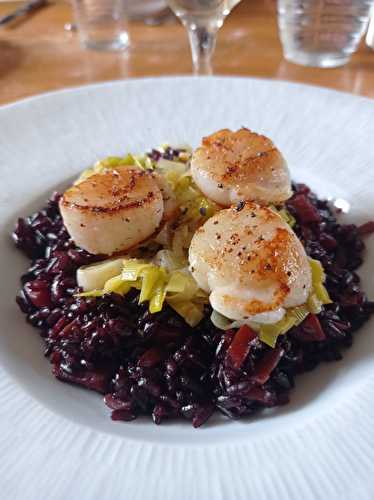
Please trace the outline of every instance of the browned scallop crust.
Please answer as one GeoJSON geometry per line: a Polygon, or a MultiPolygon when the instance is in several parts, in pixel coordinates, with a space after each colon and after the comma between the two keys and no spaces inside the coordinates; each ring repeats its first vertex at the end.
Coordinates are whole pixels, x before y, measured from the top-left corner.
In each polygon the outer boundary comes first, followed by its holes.
{"type": "Polygon", "coordinates": [[[221,165],[219,169],[214,167],[212,162],[214,178],[219,182],[238,184],[245,181],[250,182],[254,182],[258,180],[260,174],[266,177],[272,175],[275,162],[282,160],[281,154],[274,145],[271,140],[264,136],[253,132],[244,128],[232,133],[229,129],[223,129],[207,137],[203,137],[202,146],[196,150],[195,156],[209,160],[213,160],[217,159],[221,165]]]}
{"type": "Polygon", "coordinates": [[[91,176],[66,191],[60,202],[60,208],[64,223],[71,237],[77,245],[94,254],[106,254],[111,255],[119,251],[127,250],[150,236],[157,228],[162,219],[163,211],[163,203],[162,194],[152,174],[132,166],[120,166],[91,176]]]}
{"type": "Polygon", "coordinates": [[[294,247],[292,235],[286,230],[281,228],[276,228],[276,234],[272,240],[268,241],[264,240],[259,242],[256,249],[249,252],[244,257],[241,262],[244,272],[250,274],[252,279],[265,284],[270,281],[277,284],[271,303],[265,303],[257,300],[243,301],[224,295],[223,298],[226,304],[240,303],[248,315],[253,315],[274,310],[280,308],[290,290],[290,285],[292,274],[292,270],[299,266],[300,258],[294,247]]]}
{"type": "MultiPolygon", "coordinates": [[[[220,213],[211,219],[215,232],[215,240],[212,244],[212,251],[204,255],[204,259],[212,270],[224,276],[231,275],[244,289],[254,283],[274,289],[272,300],[268,302],[263,302],[259,300],[246,300],[228,295],[222,295],[224,303],[228,306],[240,307],[248,316],[275,310],[282,306],[298,271],[302,265],[302,258],[295,241],[296,236],[288,229],[280,227],[275,228],[273,237],[269,239],[262,238],[260,230],[262,225],[268,222],[281,222],[280,217],[272,210],[252,202],[246,202],[239,212],[235,206],[225,211],[230,212],[230,218],[234,223],[228,232],[226,226],[220,231],[220,213]],[[244,240],[254,234],[260,234],[249,247],[244,240]],[[238,228],[239,221],[244,223],[239,235],[238,228]],[[258,219],[259,226],[251,223],[258,219]],[[250,224],[245,224],[250,220],[250,224]]],[[[198,232],[202,234],[206,230],[203,226],[198,232]]]]}
{"type": "Polygon", "coordinates": [[[142,197],[135,198],[130,194],[137,191],[137,186],[141,179],[152,174],[138,169],[133,169],[126,166],[120,166],[110,172],[111,175],[107,175],[97,174],[93,175],[80,184],[73,186],[65,192],[60,202],[61,205],[68,208],[74,208],[80,211],[96,213],[114,213],[122,210],[146,206],[154,200],[155,196],[155,192],[150,190],[142,197]]]}

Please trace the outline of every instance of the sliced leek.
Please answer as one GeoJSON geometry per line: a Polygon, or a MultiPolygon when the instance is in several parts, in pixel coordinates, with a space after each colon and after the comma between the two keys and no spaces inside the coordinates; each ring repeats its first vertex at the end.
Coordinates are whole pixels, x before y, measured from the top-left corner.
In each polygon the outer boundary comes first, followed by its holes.
{"type": "Polygon", "coordinates": [[[321,311],[323,304],[328,304],[332,302],[324,285],[325,275],[323,268],[320,262],[309,258],[312,275],[312,289],[307,301],[305,304],[286,310],[284,317],[276,323],[272,324],[260,324],[247,320],[233,322],[229,319],[221,315],[216,310],[211,314],[211,320],[216,327],[225,330],[232,328],[238,328],[243,324],[247,324],[257,331],[259,331],[260,340],[270,346],[274,347],[279,336],[284,334],[292,328],[302,323],[310,313],[317,314],[321,311]]]}
{"type": "Polygon", "coordinates": [[[312,274],[312,285],[313,291],[317,299],[323,304],[328,304],[332,302],[326,289],[324,283],[326,278],[324,270],[322,264],[317,260],[309,258],[309,261],[312,274]]]}
{"type": "MultiPolygon", "coordinates": [[[[139,303],[149,302],[149,312],[154,313],[160,312],[166,302],[192,326],[196,326],[203,316],[204,305],[208,302],[208,297],[199,287],[187,269],[175,270],[169,270],[154,263],[138,259],[121,259],[121,269],[113,267],[112,270],[114,274],[105,281],[100,289],[96,288],[77,294],[83,297],[98,297],[108,293],[126,294],[133,288],[140,290],[139,303]]],[[[91,273],[96,267],[101,270],[110,265],[109,261],[103,263],[99,263],[92,266],[91,273]]],[[[108,273],[104,276],[108,277],[108,273]]]]}
{"type": "Polygon", "coordinates": [[[121,273],[123,265],[123,258],[116,258],[114,259],[109,259],[101,262],[80,267],[77,272],[77,280],[78,286],[82,288],[85,291],[90,291],[96,289],[102,289],[107,280],[121,273]]]}
{"type": "Polygon", "coordinates": [[[110,169],[123,165],[134,165],[138,164],[141,166],[139,162],[137,164],[136,157],[130,154],[128,154],[123,157],[113,156],[108,157],[95,163],[93,167],[88,168],[84,170],[75,182],[75,184],[79,184],[79,183],[95,174],[99,174],[105,172],[110,169]]]}
{"type": "Polygon", "coordinates": [[[282,219],[292,228],[295,224],[296,220],[292,215],[285,207],[279,208],[271,204],[270,207],[272,210],[279,214],[282,219]]]}
{"type": "MultiPolygon", "coordinates": [[[[198,286],[187,269],[187,251],[195,230],[220,208],[204,196],[193,181],[189,167],[189,152],[178,161],[162,159],[154,161],[146,155],[131,155],[107,157],[82,173],[77,183],[93,175],[121,165],[134,165],[140,168],[153,169],[165,178],[174,192],[180,211],[178,218],[164,226],[164,230],[160,232],[159,239],[150,240],[144,247],[148,253],[132,252],[132,256],[148,256],[147,260],[132,258],[113,259],[79,269],[77,273],[78,284],[84,289],[80,296],[91,297],[98,297],[106,293],[117,293],[125,296],[132,288],[140,290],[139,303],[148,302],[150,312],[155,313],[161,311],[166,303],[185,319],[191,326],[195,326],[203,317],[204,305],[208,303],[208,297],[198,286]]],[[[245,320],[259,332],[261,340],[269,345],[274,346],[278,336],[284,334],[291,328],[300,324],[309,313],[318,314],[324,304],[332,303],[324,284],[325,274],[320,261],[309,259],[312,275],[312,289],[306,304],[287,310],[282,320],[272,325],[261,325],[245,320]]],[[[213,310],[211,320],[220,329],[237,328],[242,321],[234,322],[213,310]]],[[[295,220],[285,207],[271,207],[293,228],[295,220]]],[[[161,153],[165,151],[166,146],[159,149],[161,153]]]]}

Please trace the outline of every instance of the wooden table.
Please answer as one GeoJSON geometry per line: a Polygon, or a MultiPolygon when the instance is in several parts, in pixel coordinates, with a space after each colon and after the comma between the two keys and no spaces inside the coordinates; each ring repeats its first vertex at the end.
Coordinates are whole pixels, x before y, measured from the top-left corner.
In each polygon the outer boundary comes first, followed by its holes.
{"type": "MultiPolygon", "coordinates": [[[[52,2],[49,6],[35,13],[22,23],[12,27],[0,28],[0,105],[17,99],[47,91],[94,82],[132,77],[162,75],[191,74],[191,63],[188,42],[184,28],[176,20],[160,26],[146,26],[141,23],[131,23],[129,28],[132,44],[127,53],[105,53],[81,49],[77,35],[64,31],[64,23],[72,21],[71,7],[66,2],[52,2]]],[[[277,32],[275,9],[273,0],[244,0],[228,18],[220,32],[214,61],[215,73],[275,78],[320,85],[363,95],[374,97],[374,53],[363,44],[347,66],[335,69],[322,69],[308,68],[291,64],[283,59],[277,32]]],[[[16,2],[1,2],[0,15],[7,13],[17,6],[16,2]]]]}

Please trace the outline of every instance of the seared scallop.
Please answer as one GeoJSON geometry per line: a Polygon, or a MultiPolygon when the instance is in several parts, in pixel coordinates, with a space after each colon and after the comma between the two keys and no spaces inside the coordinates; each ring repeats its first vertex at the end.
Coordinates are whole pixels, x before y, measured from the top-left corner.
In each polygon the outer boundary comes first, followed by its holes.
{"type": "Polygon", "coordinates": [[[60,209],[64,223],[71,237],[77,245],[94,254],[105,254],[110,255],[133,247],[153,234],[157,229],[163,217],[164,206],[162,193],[153,174],[136,167],[120,166],[102,173],[93,175],[67,190],[60,201],[60,209]]]}
{"type": "Polygon", "coordinates": [[[167,180],[162,174],[157,172],[153,172],[153,175],[162,195],[164,204],[163,218],[163,222],[169,221],[175,217],[178,213],[178,205],[175,194],[171,186],[167,180]]]}
{"type": "Polygon", "coordinates": [[[194,151],[191,163],[191,172],[194,180],[198,187],[207,197],[224,206],[228,206],[241,200],[254,201],[262,203],[281,203],[290,197],[292,193],[289,173],[286,161],[270,139],[247,129],[243,128],[235,132],[228,129],[221,130],[207,137],[203,138],[202,145],[194,151]]]}
{"type": "Polygon", "coordinates": [[[279,215],[269,208],[251,202],[241,203],[236,207],[222,210],[208,220],[194,235],[189,251],[190,269],[199,286],[210,295],[209,300],[214,309],[228,318],[235,320],[250,320],[262,323],[275,323],[283,317],[286,308],[297,306],[305,303],[311,290],[311,274],[309,262],[302,244],[292,230],[279,215]]]}

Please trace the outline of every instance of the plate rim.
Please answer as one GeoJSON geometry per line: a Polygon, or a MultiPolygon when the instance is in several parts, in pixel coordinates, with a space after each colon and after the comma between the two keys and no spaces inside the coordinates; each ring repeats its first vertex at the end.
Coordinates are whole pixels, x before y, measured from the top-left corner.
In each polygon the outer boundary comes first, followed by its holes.
{"type": "MultiPolygon", "coordinates": [[[[353,95],[346,92],[329,89],[323,87],[295,82],[288,82],[285,80],[277,80],[261,78],[235,77],[225,76],[211,77],[174,76],[170,77],[157,77],[137,78],[122,80],[116,80],[97,83],[57,90],[28,97],[7,104],[0,107],[0,116],[3,111],[8,111],[14,108],[19,108],[47,98],[52,98],[60,94],[72,94],[89,89],[93,90],[113,86],[120,86],[132,82],[135,84],[140,81],[146,81],[152,83],[156,81],[174,81],[180,79],[185,81],[198,80],[239,80],[267,82],[271,82],[275,84],[290,85],[297,88],[301,87],[305,87],[322,90],[324,93],[345,95],[352,99],[359,100],[372,103],[374,106],[374,100],[368,97],[353,95]]],[[[143,449],[148,448],[155,451],[149,452],[146,462],[149,464],[149,457],[153,453],[161,458],[161,454],[158,450],[168,450],[172,449],[171,455],[175,457],[177,448],[187,448],[185,444],[175,443],[161,443],[152,441],[140,443],[137,439],[132,440],[127,436],[122,437],[91,428],[87,429],[83,424],[71,421],[50,409],[42,406],[41,402],[29,394],[26,389],[17,382],[17,388],[23,392],[22,398],[26,397],[33,400],[40,409],[40,414],[51,414],[62,421],[67,428],[71,429],[75,428],[75,436],[80,430],[85,435],[90,436],[93,440],[96,436],[98,442],[105,437],[108,442],[116,443],[121,442],[118,446],[127,457],[131,456],[124,449],[126,444],[131,441],[130,445],[143,449]]],[[[199,462],[203,459],[207,459],[209,454],[211,464],[215,463],[212,458],[216,452],[215,460],[223,460],[225,464],[224,453],[226,452],[235,463],[236,453],[241,453],[245,456],[262,455],[257,451],[255,451],[262,440],[266,441],[266,449],[272,441],[277,439],[277,436],[273,436],[261,435],[256,442],[248,442],[240,443],[236,440],[232,443],[224,441],[217,444],[211,443],[206,443],[199,445],[194,443],[184,453],[191,457],[195,454],[200,457],[199,462]]],[[[281,497],[271,496],[271,498],[297,498],[294,496],[284,496],[281,493],[281,497]]],[[[6,369],[7,376],[10,380],[10,384],[14,385],[14,381],[6,369]]],[[[314,487],[309,485],[309,491],[303,489],[307,494],[313,492],[314,487]]],[[[237,497],[244,498],[241,492],[237,497]]],[[[228,497],[216,497],[226,500],[228,497]]],[[[292,449],[289,445],[284,449],[292,449]]],[[[316,460],[319,456],[314,453],[316,460]]],[[[374,378],[372,382],[372,387],[374,387],[374,378]]],[[[368,408],[374,410],[373,405],[368,408]]],[[[301,426],[300,433],[305,426],[301,426]]],[[[335,413],[335,407],[331,412],[335,413]]],[[[374,458],[374,452],[372,449],[372,455],[374,458]]],[[[320,492],[317,488],[314,492],[320,492]]],[[[374,431],[372,438],[374,442],[374,431]]],[[[280,441],[284,440],[282,435],[280,441]]],[[[2,385],[0,383],[0,393],[2,385]]],[[[292,432],[292,428],[287,434],[292,432]]],[[[330,414],[328,418],[332,418],[330,414]]]]}
{"type": "Polygon", "coordinates": [[[182,80],[180,81],[216,81],[220,80],[225,81],[229,80],[236,81],[257,81],[267,83],[269,82],[284,85],[302,88],[312,88],[326,93],[335,94],[339,94],[350,99],[356,99],[366,101],[374,106],[374,97],[371,97],[358,94],[354,94],[344,90],[336,89],[320,85],[284,79],[250,76],[233,75],[235,76],[225,75],[198,76],[179,74],[177,75],[134,77],[130,77],[123,79],[114,79],[80,85],[76,85],[34,94],[0,105],[0,112],[16,106],[26,105],[31,102],[55,96],[61,94],[68,94],[91,89],[93,90],[113,86],[121,85],[129,83],[149,82],[182,80]]]}

